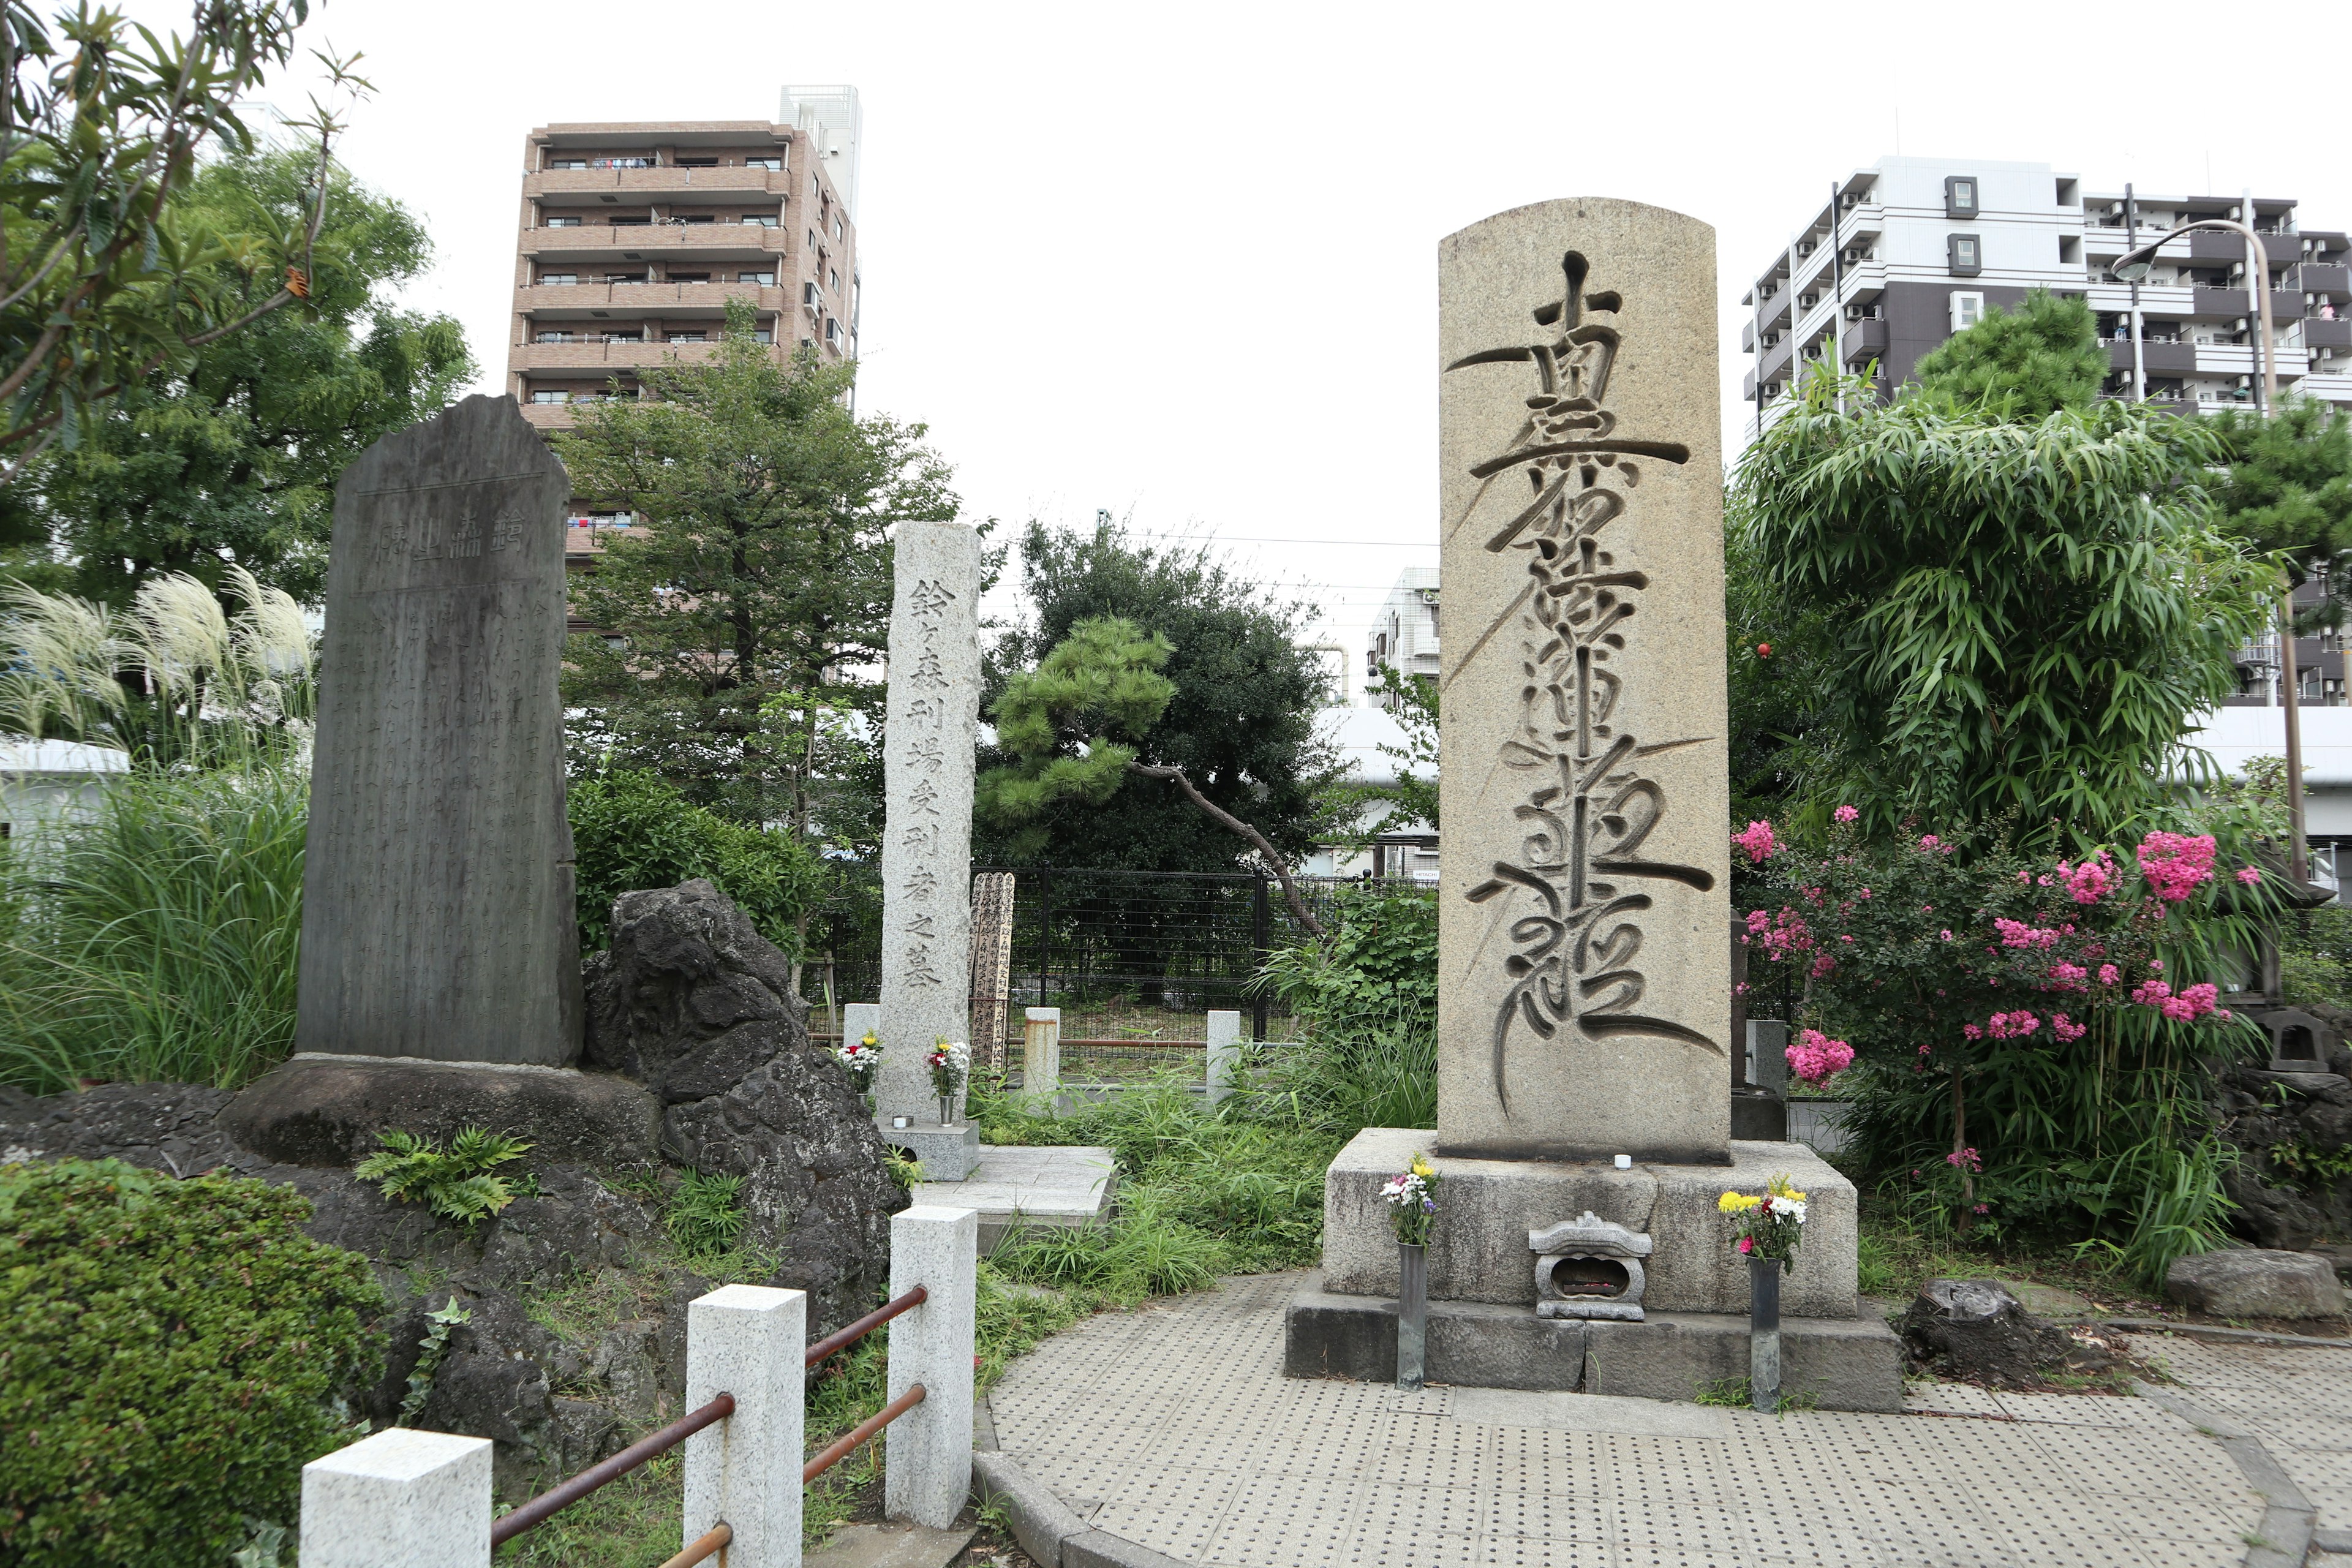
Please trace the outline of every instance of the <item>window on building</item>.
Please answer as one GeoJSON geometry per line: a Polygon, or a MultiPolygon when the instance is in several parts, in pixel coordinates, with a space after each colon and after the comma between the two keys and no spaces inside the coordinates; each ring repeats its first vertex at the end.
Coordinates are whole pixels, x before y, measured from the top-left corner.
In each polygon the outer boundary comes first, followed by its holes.
{"type": "Polygon", "coordinates": [[[715,215],[705,213],[677,216],[675,221],[680,225],[703,225],[711,224],[716,221],[715,215]]]}
{"type": "Polygon", "coordinates": [[[571,228],[582,226],[583,218],[577,215],[550,216],[545,221],[544,226],[551,228],[571,228]]]}
{"type": "Polygon", "coordinates": [[[806,235],[807,248],[814,251],[818,245],[817,236],[814,230],[811,228],[806,235]]]}
{"type": "Polygon", "coordinates": [[[1954,291],[1949,295],[1950,330],[1956,333],[1975,324],[1983,318],[1985,307],[1985,294],[1974,291],[1954,291]]]}
{"type": "Polygon", "coordinates": [[[748,156],[743,163],[745,167],[781,172],[784,166],[782,159],[778,156],[748,156]]]}
{"type": "Polygon", "coordinates": [[[644,169],[656,166],[655,159],[648,156],[631,156],[592,159],[588,166],[598,169],[644,169]]]}
{"type": "Polygon", "coordinates": [[[583,158],[551,158],[546,162],[546,168],[556,171],[575,170],[586,170],[589,166],[588,161],[583,158]]]}
{"type": "Polygon", "coordinates": [[[706,332],[699,331],[673,331],[667,334],[667,342],[675,343],[698,343],[709,342],[709,338],[706,332]]]}
{"type": "Polygon", "coordinates": [[[780,216],[772,215],[747,215],[740,220],[743,225],[771,228],[780,226],[780,216]]]}
{"type": "Polygon", "coordinates": [[[642,284],[647,280],[647,275],[644,272],[607,274],[605,281],[610,284],[642,284]]]}
{"type": "Polygon", "coordinates": [[[820,289],[815,280],[804,280],[803,300],[803,304],[813,306],[821,304],[820,289]]]}
{"type": "Polygon", "coordinates": [[[756,328],[752,333],[752,338],[755,342],[764,344],[771,344],[775,341],[772,328],[756,328]]]}
{"type": "Polygon", "coordinates": [[[647,216],[628,216],[616,214],[609,216],[607,220],[612,226],[649,226],[652,219],[647,216]]]}
{"type": "Polygon", "coordinates": [[[574,341],[572,334],[567,331],[549,331],[536,333],[533,340],[538,344],[555,344],[567,343],[574,341]]]}
{"type": "Polygon", "coordinates": [[[840,276],[837,270],[831,270],[829,274],[829,284],[831,290],[837,295],[841,292],[841,282],[840,276]]]}
{"type": "Polygon", "coordinates": [[[737,273],[736,281],[741,284],[751,284],[762,286],[774,286],[776,276],[773,271],[745,271],[737,273]]]}
{"type": "Polygon", "coordinates": [[[1945,181],[1946,215],[1948,218],[1967,219],[1979,215],[1979,184],[1975,177],[1963,175],[1948,176],[1945,181]]]}
{"type": "Polygon", "coordinates": [[[674,160],[675,166],[682,168],[714,168],[719,166],[719,159],[715,156],[702,157],[692,157],[679,156],[674,160]]]}
{"type": "Polygon", "coordinates": [[[845,237],[845,228],[842,220],[837,216],[833,219],[832,231],[833,237],[835,241],[841,241],[845,237]]]}
{"type": "Polygon", "coordinates": [[[838,346],[842,339],[842,331],[840,322],[834,319],[827,319],[824,324],[824,338],[828,344],[838,346]]]}
{"type": "Polygon", "coordinates": [[[530,402],[536,405],[557,405],[571,402],[571,393],[561,389],[533,389],[530,394],[530,402]]]}
{"type": "Polygon", "coordinates": [[[609,331],[601,335],[605,343],[634,343],[645,342],[646,335],[643,329],[636,330],[609,331]]]}
{"type": "Polygon", "coordinates": [[[1979,236],[1973,234],[1954,234],[1948,236],[1948,265],[1949,272],[1955,276],[1976,276],[1981,271],[1981,243],[1979,236]]]}
{"type": "Polygon", "coordinates": [[[577,284],[579,280],[577,273],[541,273],[537,281],[542,286],[572,286],[577,284]]]}
{"type": "Polygon", "coordinates": [[[704,272],[682,272],[672,270],[667,274],[667,280],[674,283],[688,284],[702,284],[711,281],[710,274],[704,272]]]}

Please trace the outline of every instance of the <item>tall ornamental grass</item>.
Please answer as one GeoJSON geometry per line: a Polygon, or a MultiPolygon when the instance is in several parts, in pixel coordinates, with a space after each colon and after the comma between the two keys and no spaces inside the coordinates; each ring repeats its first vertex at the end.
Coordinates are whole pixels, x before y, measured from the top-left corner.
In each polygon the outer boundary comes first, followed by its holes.
{"type": "Polygon", "coordinates": [[[294,763],[283,760],[213,772],[137,770],[111,784],[93,817],[13,842],[0,866],[0,1080],[37,1093],[55,1093],[88,1081],[183,1081],[236,1088],[283,1058],[292,1047],[308,778],[294,763]]]}

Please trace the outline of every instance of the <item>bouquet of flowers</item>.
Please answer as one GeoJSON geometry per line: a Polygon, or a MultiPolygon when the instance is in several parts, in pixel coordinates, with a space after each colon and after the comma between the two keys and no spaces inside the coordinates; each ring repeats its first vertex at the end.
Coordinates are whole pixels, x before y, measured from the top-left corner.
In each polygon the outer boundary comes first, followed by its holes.
{"type": "Polygon", "coordinates": [[[876,1034],[869,1029],[859,1041],[841,1043],[832,1053],[846,1073],[853,1090],[861,1094],[869,1091],[878,1064],[880,1048],[876,1034]]]}
{"type": "Polygon", "coordinates": [[[1427,1245],[1436,1212],[1436,1194],[1441,1179],[1436,1170],[1418,1151],[1412,1157],[1408,1171],[1391,1179],[1381,1189],[1381,1197],[1391,1205],[1391,1220],[1398,1240],[1410,1245],[1427,1245]]]}
{"type": "Polygon", "coordinates": [[[970,1047],[962,1042],[950,1043],[941,1038],[926,1058],[935,1093],[941,1100],[951,1099],[962,1087],[969,1074],[970,1047]]]}
{"type": "Polygon", "coordinates": [[[1767,1194],[1754,1195],[1727,1190],[1718,1200],[1718,1209],[1731,1219],[1738,1251],[1746,1257],[1780,1263],[1783,1272],[1792,1271],[1806,1215],[1806,1194],[1793,1188],[1790,1176],[1785,1173],[1769,1178],[1767,1194]]]}

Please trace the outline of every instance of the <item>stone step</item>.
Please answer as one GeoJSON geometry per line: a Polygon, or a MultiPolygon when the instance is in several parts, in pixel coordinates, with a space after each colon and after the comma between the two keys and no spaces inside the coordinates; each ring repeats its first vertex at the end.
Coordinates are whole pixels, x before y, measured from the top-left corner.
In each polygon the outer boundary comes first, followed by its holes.
{"type": "Polygon", "coordinates": [[[1116,1192],[1116,1161],[1111,1150],[1103,1147],[980,1145],[971,1172],[961,1182],[919,1182],[914,1191],[914,1202],[977,1209],[980,1216],[978,1248],[984,1257],[1021,1227],[1087,1226],[1103,1223],[1110,1214],[1116,1192]]]}
{"type": "MultiPolygon", "coordinates": [[[[1461,1386],[1588,1393],[1690,1402],[1706,1388],[1748,1376],[1749,1320],[1739,1314],[1652,1312],[1641,1322],[1540,1319],[1528,1307],[1434,1300],[1428,1303],[1427,1382],[1461,1386]]],[[[1782,1323],[1783,1392],[1825,1409],[1890,1412],[1902,1409],[1901,1344],[1883,1319],[1869,1315],[1851,1319],[1785,1318],[1782,1323]]],[[[1286,1313],[1285,1375],[1389,1383],[1395,1375],[1398,1307],[1394,1300],[1326,1292],[1318,1274],[1294,1297],[1286,1313]]]]}

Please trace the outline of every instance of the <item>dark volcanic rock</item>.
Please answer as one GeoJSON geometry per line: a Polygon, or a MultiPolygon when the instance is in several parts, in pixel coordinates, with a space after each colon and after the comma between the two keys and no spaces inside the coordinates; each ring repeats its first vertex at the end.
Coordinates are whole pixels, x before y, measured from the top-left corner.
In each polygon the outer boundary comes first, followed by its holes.
{"type": "Polygon", "coordinates": [[[672,889],[625,893],[614,903],[612,947],[589,963],[587,1061],[640,1080],[672,1102],[723,1092],[789,1045],[805,1046],[805,1006],[793,992],[789,960],[760,934],[744,913],[708,881],[695,879],[672,889]]]}
{"type": "Polygon", "coordinates": [[[0,1153],[11,1143],[51,1158],[114,1159],[184,1177],[252,1160],[215,1121],[219,1113],[235,1097],[227,1091],[187,1084],[109,1084],[76,1093],[16,1101],[15,1110],[0,1109],[0,1153]]]}
{"type": "MultiPolygon", "coordinates": [[[[2217,1084],[2223,1135],[2245,1158],[2223,1174],[2224,1192],[2239,1205],[2231,1224],[2240,1234],[2263,1248],[2299,1250],[2328,1237],[2352,1235],[2352,1178],[2322,1179],[2310,1173],[2310,1156],[2338,1154],[2352,1145],[2352,1080],[2336,1072],[2275,1072],[2243,1065],[2226,1068],[2217,1084]]],[[[2333,1008],[2319,1010],[2333,1022],[2333,1008]]]]}
{"type": "Polygon", "coordinates": [[[444,1140],[473,1125],[525,1138],[541,1158],[624,1171],[657,1163],[656,1103],[639,1085],[614,1075],[541,1068],[430,1062],[423,1060],[305,1057],[284,1063],[240,1092],[220,1118],[222,1128],[239,1143],[282,1164],[348,1167],[377,1150],[383,1131],[400,1130],[444,1140]]]}
{"type": "Polygon", "coordinates": [[[2113,1359],[2099,1347],[2079,1343],[2062,1328],[2031,1318],[2015,1297],[1997,1280],[1937,1279],[1928,1281],[1896,1326],[1914,1361],[1940,1375],[1997,1387],[2025,1388],[2042,1385],[2053,1373],[2089,1373],[2108,1370],[2113,1359]]]}

